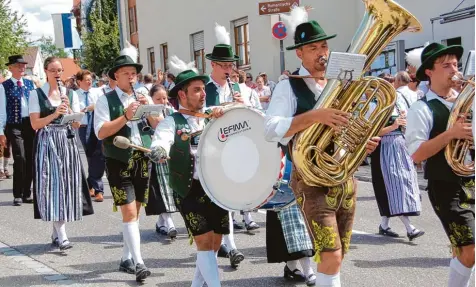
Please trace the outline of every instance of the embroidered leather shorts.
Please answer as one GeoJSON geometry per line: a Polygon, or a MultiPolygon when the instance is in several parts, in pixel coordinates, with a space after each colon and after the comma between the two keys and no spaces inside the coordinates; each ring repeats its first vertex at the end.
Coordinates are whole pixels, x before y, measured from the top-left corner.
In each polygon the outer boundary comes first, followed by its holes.
{"type": "Polygon", "coordinates": [[[151,165],[148,157],[145,156],[143,152],[134,151],[130,159],[128,164],[122,162],[111,158],[106,158],[106,171],[115,207],[131,203],[131,202],[136,201],[147,205],[149,190],[149,177],[151,165]]]}
{"type": "Polygon", "coordinates": [[[189,232],[192,236],[197,236],[212,231],[217,234],[221,234],[225,235],[230,233],[229,220],[229,212],[223,209],[210,200],[210,199],[205,193],[200,182],[197,180],[193,180],[191,188],[189,192],[185,198],[182,198],[175,193],[174,194],[175,203],[183,218],[186,226],[189,232]]]}
{"type": "Polygon", "coordinates": [[[353,178],[348,180],[346,183],[340,186],[330,188],[324,187],[315,187],[307,186],[295,170],[293,170],[291,180],[291,186],[295,195],[298,204],[302,212],[316,252],[315,261],[320,263],[320,252],[332,252],[342,249],[343,254],[347,253],[349,249],[353,223],[355,212],[356,192],[356,184],[353,178]]]}
{"type": "MultiPolygon", "coordinates": [[[[428,193],[430,201],[435,212],[439,218],[452,245],[455,248],[475,244],[475,233],[474,229],[475,225],[475,200],[471,193],[466,193],[460,183],[432,180],[428,180],[428,193]]],[[[472,183],[474,188],[474,179],[472,183]]]]}

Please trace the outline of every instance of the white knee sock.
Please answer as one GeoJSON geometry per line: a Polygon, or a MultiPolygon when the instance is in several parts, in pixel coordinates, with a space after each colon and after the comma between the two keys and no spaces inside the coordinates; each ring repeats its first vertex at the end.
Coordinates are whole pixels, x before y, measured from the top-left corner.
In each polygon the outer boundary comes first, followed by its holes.
{"type": "Polygon", "coordinates": [[[381,217],[381,221],[380,226],[383,227],[381,228],[385,230],[389,228],[389,218],[385,216],[383,216],[381,217]]]}
{"type": "Polygon", "coordinates": [[[168,231],[171,228],[175,228],[172,218],[171,214],[169,213],[163,213],[162,216],[164,220],[165,225],[168,231]]]}
{"type": "Polygon", "coordinates": [[[137,221],[133,222],[127,222],[123,223],[123,234],[124,240],[129,248],[129,250],[131,254],[135,264],[142,264],[144,263],[140,252],[140,235],[138,223],[137,221]]]}
{"type": "Polygon", "coordinates": [[[194,275],[192,282],[192,283],[191,287],[202,287],[205,282],[205,281],[200,271],[200,269],[198,266],[198,259],[196,264],[197,264],[194,275]]]}
{"type": "Polygon", "coordinates": [[[66,240],[68,240],[65,229],[65,221],[58,221],[53,223],[56,231],[59,242],[61,244],[66,240]]]}
{"type": "Polygon", "coordinates": [[[316,286],[323,287],[341,287],[340,278],[340,272],[336,274],[332,275],[328,275],[321,273],[317,272],[316,275],[316,286]]]}
{"type": "Polygon", "coordinates": [[[472,272],[473,272],[474,268],[469,268],[465,266],[459,261],[457,257],[456,257],[451,260],[450,265],[450,271],[449,278],[448,287],[467,287],[469,284],[472,272]]]}
{"type": "Polygon", "coordinates": [[[251,216],[251,212],[247,211],[248,212],[244,212],[243,217],[244,220],[246,224],[251,224],[249,223],[253,221],[251,216]]]}
{"type": "Polygon", "coordinates": [[[233,228],[233,221],[230,213],[229,215],[229,224],[230,232],[228,235],[224,235],[222,241],[222,243],[226,244],[231,250],[236,249],[237,249],[234,241],[233,228]]]}
{"type": "Polygon", "coordinates": [[[411,223],[409,217],[407,216],[399,216],[400,219],[405,226],[407,231],[407,233],[412,233],[414,229],[416,229],[411,223]]]}
{"type": "Polygon", "coordinates": [[[291,261],[287,261],[286,264],[288,268],[292,271],[293,271],[298,268],[297,267],[298,260],[293,260],[291,261]]]}
{"type": "Polygon", "coordinates": [[[314,272],[312,268],[311,262],[311,258],[309,257],[306,257],[299,259],[300,264],[302,267],[302,271],[306,277],[307,278],[312,274],[314,274],[314,272]]]}
{"type": "Polygon", "coordinates": [[[209,287],[221,287],[219,276],[217,260],[215,256],[215,252],[211,250],[212,251],[197,251],[197,265],[205,281],[209,287]]]}
{"type": "Polygon", "coordinates": [[[122,260],[124,261],[128,259],[131,259],[132,257],[131,253],[125,238],[123,234],[123,245],[122,256],[122,260]]]}
{"type": "Polygon", "coordinates": [[[53,221],[53,226],[52,239],[58,238],[58,234],[55,227],[54,223],[53,221]]]}
{"type": "MultiPolygon", "coordinates": [[[[0,157],[0,167],[3,167],[4,157],[0,157]]],[[[3,171],[3,170],[2,169],[2,171],[3,171]]]]}
{"type": "Polygon", "coordinates": [[[165,214],[164,212],[162,215],[161,213],[158,217],[157,224],[156,222],[157,227],[159,227],[164,226],[165,222],[164,217],[163,219],[163,214],[165,214]]]}
{"type": "Polygon", "coordinates": [[[9,158],[4,158],[3,164],[3,168],[4,170],[7,169],[9,162],[9,158]]]}

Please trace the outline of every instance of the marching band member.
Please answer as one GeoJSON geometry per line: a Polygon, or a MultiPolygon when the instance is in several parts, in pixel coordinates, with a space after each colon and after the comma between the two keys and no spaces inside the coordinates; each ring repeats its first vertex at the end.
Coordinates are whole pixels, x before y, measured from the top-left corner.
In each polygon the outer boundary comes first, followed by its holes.
{"type": "Polygon", "coordinates": [[[87,181],[90,188],[90,196],[95,198],[95,202],[101,202],[105,199],[103,198],[104,188],[102,178],[105,171],[105,160],[102,148],[102,141],[98,140],[94,132],[94,113],[95,105],[99,97],[103,94],[101,88],[92,88],[92,73],[87,70],[83,70],[76,73],[76,78],[79,88],[76,92],[78,95],[80,108],[85,114],[82,120],[81,125],[78,131],[80,141],[86,154],[88,165],[88,174],[87,181]]]}
{"type": "MultiPolygon", "coordinates": [[[[48,82],[30,93],[29,102],[29,110],[32,128],[38,131],[35,139],[34,176],[34,197],[35,201],[34,210],[35,218],[53,222],[52,244],[63,251],[72,248],[65,229],[65,223],[82,220],[82,215],[87,215],[84,211],[83,201],[89,206],[92,202],[85,199],[82,193],[84,188],[88,196],[87,185],[82,180],[82,168],[78,149],[75,139],[69,138],[68,134],[73,133],[66,125],[60,125],[62,115],[80,111],[77,94],[73,91],[73,101],[71,105],[66,94],[66,88],[62,87],[60,93],[57,80],[63,71],[62,65],[59,59],[54,57],[48,57],[44,63],[44,67],[48,82]]],[[[73,127],[78,128],[80,123],[74,123],[73,127]]]]}
{"type": "MultiPolygon", "coordinates": [[[[13,168],[13,205],[19,206],[23,203],[33,203],[31,196],[32,170],[33,160],[32,155],[35,132],[31,126],[28,103],[30,94],[35,88],[33,81],[23,78],[27,63],[20,54],[8,57],[9,61],[6,65],[13,76],[0,85],[0,146],[8,149],[6,137],[11,144],[14,161],[13,168]]],[[[0,167],[2,173],[8,170],[4,166],[0,167]]],[[[3,159],[8,163],[8,158],[3,159]]]]}
{"type": "MultiPolygon", "coordinates": [[[[371,155],[371,166],[372,182],[375,196],[381,217],[381,222],[379,226],[379,234],[391,237],[398,237],[400,236],[389,228],[389,221],[391,217],[399,217],[407,231],[407,237],[411,241],[423,235],[426,232],[416,229],[410,222],[410,216],[419,216],[421,211],[421,197],[416,169],[405,145],[404,131],[407,123],[406,118],[407,112],[410,107],[410,101],[405,97],[412,94],[410,93],[405,94],[405,90],[397,89],[397,99],[392,114],[386,126],[381,130],[379,134],[382,138],[381,143],[371,155]]],[[[399,72],[394,83],[396,89],[399,82],[409,80],[409,75],[405,72],[399,72]]]]}
{"type": "Polygon", "coordinates": [[[114,146],[113,141],[116,136],[122,136],[130,139],[133,144],[149,147],[151,143],[151,134],[143,131],[139,120],[132,120],[137,108],[142,104],[146,105],[153,103],[146,97],[135,93],[132,87],[137,79],[137,74],[142,70],[142,64],[136,63],[137,51],[132,46],[121,51],[121,55],[115,59],[113,66],[108,72],[108,76],[117,83],[116,89],[98,98],[95,110],[94,129],[98,139],[103,141],[107,175],[114,202],[114,211],[119,205],[122,215],[124,248],[119,270],[135,275],[138,282],[145,280],[151,273],[145,265],[141,255],[140,246],[139,215],[141,205],[146,205],[148,200],[148,189],[150,161],[143,152],[129,149],[125,150],[114,146]]]}
{"type": "MultiPolygon", "coordinates": [[[[218,106],[225,103],[235,102],[247,104],[247,101],[241,95],[239,85],[236,83],[232,84],[229,78],[235,65],[234,62],[240,59],[234,54],[230,42],[229,34],[223,26],[216,24],[215,32],[218,43],[214,48],[212,53],[206,54],[206,58],[211,61],[212,70],[209,81],[206,85],[206,107],[218,106]]],[[[220,249],[219,256],[225,256],[229,257],[231,266],[236,267],[244,260],[244,256],[241,252],[237,250],[234,240],[233,227],[233,217],[230,213],[230,234],[223,236],[222,246],[220,249]]]]}
{"type": "MultiPolygon", "coordinates": [[[[315,286],[316,277],[312,268],[311,259],[315,254],[313,248],[313,244],[311,240],[302,214],[298,206],[295,204],[291,206],[278,211],[271,210],[267,210],[266,215],[266,247],[268,263],[275,263],[286,262],[284,269],[284,278],[296,281],[305,281],[308,286],[315,286]],[[297,266],[298,261],[303,270],[299,270],[297,266]]],[[[290,171],[292,163],[288,160],[286,160],[285,168],[290,171]]]]}
{"type": "MultiPolygon", "coordinates": [[[[193,287],[201,286],[206,282],[208,286],[213,287],[220,286],[219,276],[216,253],[220,247],[222,235],[230,233],[228,212],[215,204],[205,193],[199,180],[195,159],[200,135],[206,124],[205,118],[196,115],[201,113],[204,117],[205,107],[205,85],[209,80],[208,76],[198,75],[193,62],[186,64],[174,55],[170,62],[170,67],[177,76],[175,85],[169,93],[170,98],[178,98],[179,104],[179,111],[161,121],[155,132],[155,139],[152,144],[152,151],[149,156],[153,161],[158,162],[170,156],[169,165],[170,170],[169,181],[171,187],[177,195],[176,201],[187,228],[197,246],[197,257],[195,274],[192,283],[193,287]]],[[[222,108],[216,107],[206,112],[212,112],[212,116],[218,117],[223,114],[222,108]]]]}
{"type": "MultiPolygon", "coordinates": [[[[171,213],[178,211],[174,200],[174,193],[169,184],[169,169],[167,161],[162,163],[153,163],[150,176],[149,189],[149,202],[145,209],[146,215],[158,215],[158,219],[156,225],[156,233],[163,235],[167,235],[171,240],[177,237],[177,231],[172,219],[171,213]]],[[[160,84],[156,84],[151,87],[150,92],[154,104],[161,104],[166,106],[160,117],[154,117],[151,123],[152,128],[156,129],[159,123],[168,116],[176,112],[174,108],[169,105],[167,92],[165,87],[160,84]]]]}
{"type": "MultiPolygon", "coordinates": [[[[307,21],[307,13],[303,7],[297,7],[292,10],[289,26],[294,33],[295,45],[287,48],[287,50],[296,50],[296,54],[302,61],[301,68],[292,74],[302,76],[311,75],[317,78],[292,78],[279,82],[274,90],[271,102],[267,111],[265,127],[265,136],[267,140],[279,142],[286,146],[295,134],[306,129],[315,123],[321,123],[334,128],[346,126],[348,122],[349,114],[332,108],[313,109],[314,105],[322,92],[327,81],[324,77],[325,71],[325,64],[321,61],[321,57],[329,58],[329,48],[326,40],[333,38],[337,35],[327,35],[316,21],[307,21]]],[[[353,220],[355,212],[356,184],[352,177],[345,185],[331,188],[306,185],[297,172],[293,172],[291,181],[293,190],[305,218],[309,232],[313,241],[316,254],[315,259],[319,263],[317,267],[316,282],[317,286],[340,286],[340,268],[344,255],[349,249],[353,220]],[[331,194],[336,200],[327,200],[331,194]],[[347,189],[352,189],[350,193],[343,193],[347,189]],[[344,204],[332,204],[332,202],[344,202],[344,204]]],[[[379,138],[375,137],[367,143],[367,152],[372,152],[378,144],[379,138]]]]}
{"type": "Polygon", "coordinates": [[[455,174],[446,160],[444,153],[446,146],[454,139],[473,139],[471,124],[458,121],[447,131],[447,124],[453,104],[457,97],[457,93],[452,89],[453,85],[452,77],[458,72],[458,63],[463,53],[463,48],[459,46],[446,46],[436,43],[432,43],[423,50],[421,56],[422,63],[417,72],[417,78],[422,81],[429,81],[430,86],[425,98],[412,105],[408,115],[408,124],[406,132],[406,142],[413,160],[418,163],[426,160],[425,171],[425,177],[428,181],[428,193],[430,201],[436,214],[440,220],[453,248],[453,258],[450,264],[450,273],[448,286],[455,287],[467,287],[474,268],[475,259],[474,230],[475,226],[474,189],[474,176],[466,178],[455,174]]]}

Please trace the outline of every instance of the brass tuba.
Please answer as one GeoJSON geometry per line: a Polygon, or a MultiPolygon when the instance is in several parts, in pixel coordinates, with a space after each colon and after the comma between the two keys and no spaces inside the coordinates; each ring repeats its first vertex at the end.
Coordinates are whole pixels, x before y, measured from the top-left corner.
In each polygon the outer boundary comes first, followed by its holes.
{"type": "MultiPolygon", "coordinates": [[[[475,164],[473,155],[470,154],[474,152],[474,140],[453,139],[445,149],[445,156],[448,163],[453,170],[457,175],[467,177],[475,174],[475,164]],[[471,160],[467,159],[471,158],[471,160]]],[[[447,126],[447,130],[451,128],[456,121],[462,116],[466,122],[471,122],[473,114],[473,102],[475,94],[474,75],[471,80],[467,81],[466,87],[462,90],[454,104],[449,117],[447,126]]]]}
{"type": "MultiPolygon", "coordinates": [[[[324,124],[317,123],[296,135],[292,148],[292,157],[297,170],[306,184],[310,186],[335,186],[345,183],[353,174],[366,157],[366,145],[368,140],[377,135],[387,122],[393,109],[396,99],[396,92],[393,86],[384,80],[374,77],[364,77],[357,81],[347,82],[330,79],[313,109],[333,108],[350,113],[349,126],[337,132],[324,124]],[[372,100],[375,104],[374,110],[371,105],[372,100]],[[329,153],[329,147],[335,148],[329,153]]],[[[417,32],[421,30],[421,25],[415,17],[395,2],[390,0],[363,0],[366,7],[366,13],[347,51],[349,53],[364,54],[368,56],[365,63],[364,72],[368,69],[374,60],[391,40],[403,31],[417,32]]]]}

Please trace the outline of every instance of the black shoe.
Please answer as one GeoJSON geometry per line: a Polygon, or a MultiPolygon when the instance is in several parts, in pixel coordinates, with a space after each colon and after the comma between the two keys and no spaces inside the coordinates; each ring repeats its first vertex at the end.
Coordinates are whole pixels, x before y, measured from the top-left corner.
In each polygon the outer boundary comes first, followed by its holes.
{"type": "Polygon", "coordinates": [[[13,205],[16,206],[21,206],[23,202],[21,198],[14,198],[13,205]]]}
{"type": "Polygon", "coordinates": [[[130,274],[135,274],[136,272],[136,267],[134,264],[132,259],[122,260],[122,258],[119,267],[119,271],[124,272],[130,274]]]}
{"type": "Polygon", "coordinates": [[[135,275],[136,273],[136,282],[141,282],[151,275],[151,273],[149,269],[143,264],[138,263],[136,266],[135,275]]]}
{"type": "Polygon", "coordinates": [[[316,275],[314,274],[312,274],[308,276],[306,280],[306,285],[309,286],[315,286],[316,284],[316,275]]]}
{"type": "Polygon", "coordinates": [[[164,226],[157,226],[157,223],[156,226],[156,233],[160,234],[161,235],[167,235],[166,227],[164,226]]]}
{"type": "Polygon", "coordinates": [[[60,251],[64,251],[72,248],[73,246],[71,244],[69,240],[64,240],[63,242],[59,244],[59,247],[60,251]]]}
{"type": "Polygon", "coordinates": [[[295,281],[304,282],[306,281],[306,278],[302,272],[298,269],[291,271],[287,265],[285,265],[284,272],[284,278],[295,281]]]}
{"type": "Polygon", "coordinates": [[[241,230],[244,228],[243,226],[239,224],[236,220],[233,220],[233,225],[234,229],[241,230]]]}
{"type": "Polygon", "coordinates": [[[382,235],[395,238],[399,237],[399,235],[391,230],[391,229],[389,226],[387,229],[383,229],[379,224],[379,234],[382,235]]]}
{"type": "Polygon", "coordinates": [[[252,221],[248,224],[245,223],[245,228],[246,226],[247,231],[256,230],[254,229],[258,229],[261,227],[258,224],[253,221],[252,221]]]}
{"type": "Polygon", "coordinates": [[[228,245],[222,244],[219,249],[218,252],[217,256],[223,258],[228,258],[229,256],[230,251],[232,251],[226,246],[228,245]]]}
{"type": "Polygon", "coordinates": [[[425,234],[425,232],[417,229],[415,229],[411,232],[413,233],[407,233],[407,238],[408,236],[409,241],[411,241],[419,237],[420,237],[425,234]]]}
{"type": "Polygon", "coordinates": [[[60,247],[58,246],[60,246],[58,237],[55,238],[51,237],[52,242],[51,243],[52,246],[58,248],[60,247]]]}
{"type": "Polygon", "coordinates": [[[241,252],[236,249],[234,249],[229,252],[230,265],[234,268],[238,267],[239,263],[244,260],[244,256],[241,252]]]}
{"type": "Polygon", "coordinates": [[[33,199],[30,197],[26,198],[23,198],[22,201],[23,203],[32,204],[33,203],[33,199]]]}
{"type": "Polygon", "coordinates": [[[173,227],[171,228],[170,228],[167,234],[170,239],[175,239],[177,237],[177,233],[178,233],[176,229],[173,227]]]}

